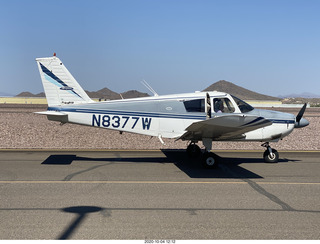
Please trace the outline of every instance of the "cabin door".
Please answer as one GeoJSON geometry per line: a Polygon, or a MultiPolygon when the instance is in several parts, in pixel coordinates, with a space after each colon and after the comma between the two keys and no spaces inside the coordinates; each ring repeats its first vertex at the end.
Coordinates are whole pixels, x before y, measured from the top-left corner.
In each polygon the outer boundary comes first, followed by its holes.
{"type": "Polygon", "coordinates": [[[210,119],[211,117],[212,109],[211,111],[212,105],[211,107],[212,102],[211,104],[211,99],[209,93],[206,93],[205,103],[205,107],[206,119],[210,119]]]}

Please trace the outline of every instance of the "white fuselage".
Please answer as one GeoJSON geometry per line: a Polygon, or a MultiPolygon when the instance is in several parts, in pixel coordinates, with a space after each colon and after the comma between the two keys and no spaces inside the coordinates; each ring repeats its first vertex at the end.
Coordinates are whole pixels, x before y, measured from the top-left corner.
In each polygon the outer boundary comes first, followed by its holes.
{"type": "MultiPolygon", "coordinates": [[[[272,121],[271,125],[248,132],[244,133],[241,138],[227,138],[227,140],[268,141],[276,141],[290,134],[294,128],[295,120],[295,116],[290,114],[258,109],[249,109],[237,101],[229,94],[217,92],[198,92],[194,93],[165,96],[160,96],[132,99],[116,100],[103,102],[57,106],[48,108],[49,111],[56,111],[67,115],[67,119],[61,120],[59,116],[48,116],[49,119],[54,120],[121,131],[166,138],[178,138],[185,133],[186,128],[195,122],[202,121],[220,114],[237,114],[261,116],[272,121]],[[218,100],[222,103],[221,108],[217,107],[218,100]],[[209,100],[210,106],[206,105],[209,100]]],[[[212,138],[212,140],[219,140],[219,138],[212,138]]]]}

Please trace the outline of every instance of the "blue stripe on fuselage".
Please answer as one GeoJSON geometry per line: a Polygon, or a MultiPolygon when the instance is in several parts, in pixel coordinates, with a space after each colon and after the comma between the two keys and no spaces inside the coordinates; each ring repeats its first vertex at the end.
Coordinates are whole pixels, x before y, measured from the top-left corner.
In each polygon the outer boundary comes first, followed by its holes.
{"type": "Polygon", "coordinates": [[[268,119],[274,123],[279,124],[293,124],[296,122],[293,120],[286,120],[272,119],[268,119]]]}
{"type": "Polygon", "coordinates": [[[137,116],[144,117],[165,118],[189,119],[199,120],[203,120],[207,117],[204,115],[199,115],[177,114],[154,113],[148,112],[136,112],[138,111],[133,112],[129,111],[113,110],[101,110],[89,109],[69,108],[49,107],[48,109],[49,111],[74,112],[80,113],[101,114],[105,114],[122,115],[137,116]]]}
{"type": "MultiPolygon", "coordinates": [[[[105,114],[120,115],[127,116],[125,115],[132,116],[149,117],[158,118],[162,118],[183,119],[201,120],[205,120],[206,116],[205,115],[173,114],[164,113],[146,112],[140,112],[136,111],[134,112],[130,111],[112,110],[89,109],[73,108],[72,108],[71,108],[49,107],[48,110],[51,111],[72,112],[82,113],[99,114],[105,114]]],[[[268,119],[269,120],[273,123],[280,124],[294,124],[295,122],[294,120],[268,119]]],[[[252,122],[257,122],[257,121],[262,119],[261,117],[256,119],[258,120],[252,122]]],[[[249,124],[252,123],[251,121],[249,124]]]]}

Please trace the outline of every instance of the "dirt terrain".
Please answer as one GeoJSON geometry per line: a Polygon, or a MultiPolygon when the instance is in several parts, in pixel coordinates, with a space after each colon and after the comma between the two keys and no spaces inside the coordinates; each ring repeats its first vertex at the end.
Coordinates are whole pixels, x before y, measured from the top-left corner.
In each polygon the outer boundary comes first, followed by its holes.
{"type": "MultiPolygon", "coordinates": [[[[152,149],[185,149],[188,143],[185,141],[177,141],[168,139],[164,139],[166,145],[162,145],[158,138],[127,133],[120,134],[119,132],[71,124],[66,124],[62,126],[57,122],[48,121],[46,117],[32,113],[34,112],[47,110],[45,105],[20,105],[0,104],[0,148],[5,149],[15,148],[54,149],[152,149]]],[[[318,133],[320,130],[320,108],[308,108],[305,113],[304,117],[310,121],[310,125],[304,128],[294,130],[292,134],[277,143],[271,143],[271,146],[279,150],[320,150],[320,141],[318,133]]],[[[213,142],[213,149],[244,149],[263,150],[259,142],[213,142]]],[[[297,114],[299,109],[278,109],[272,109],[297,114]]],[[[198,145],[202,146],[202,142],[198,145]]]]}

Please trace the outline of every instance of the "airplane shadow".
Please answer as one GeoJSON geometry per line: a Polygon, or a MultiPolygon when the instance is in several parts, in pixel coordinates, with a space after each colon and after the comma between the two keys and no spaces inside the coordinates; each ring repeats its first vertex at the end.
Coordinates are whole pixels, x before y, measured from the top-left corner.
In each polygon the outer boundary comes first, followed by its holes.
{"type": "MultiPolygon", "coordinates": [[[[167,150],[162,150],[164,157],[123,157],[119,158],[109,157],[103,158],[81,157],[73,154],[61,155],[51,155],[40,164],[47,165],[71,165],[75,161],[107,162],[121,162],[144,163],[170,163],[175,165],[179,169],[185,173],[191,178],[229,178],[238,179],[259,178],[263,178],[263,177],[242,167],[241,164],[246,163],[265,163],[262,158],[244,158],[220,157],[220,163],[217,169],[206,169],[201,166],[201,159],[189,159],[186,154],[185,150],[165,149],[167,150]]],[[[279,159],[279,163],[289,162],[298,160],[283,159],[279,159]]]]}
{"type": "Polygon", "coordinates": [[[84,157],[80,157],[76,155],[50,155],[47,159],[42,162],[41,164],[46,165],[70,165],[75,161],[82,161],[103,162],[126,162],[145,163],[147,162],[152,163],[170,163],[166,157],[149,157],[143,158],[131,157],[113,158],[115,157],[109,158],[98,158],[84,157]]]}
{"type": "Polygon", "coordinates": [[[192,159],[188,158],[184,150],[178,152],[167,150],[162,152],[169,158],[175,162],[176,167],[177,167],[191,178],[252,178],[264,178],[256,174],[241,167],[240,165],[243,163],[253,162],[252,163],[262,162],[264,161],[259,159],[253,158],[230,158],[222,157],[218,156],[220,162],[217,168],[213,169],[207,169],[202,167],[201,162],[202,158],[192,159]]]}
{"type": "MultiPolygon", "coordinates": [[[[221,157],[216,154],[219,159],[219,163],[218,168],[212,169],[206,169],[201,166],[201,158],[195,159],[189,159],[186,154],[185,149],[178,152],[174,150],[163,150],[163,152],[167,157],[172,159],[177,167],[182,171],[186,173],[190,178],[231,178],[235,179],[264,178],[257,174],[242,167],[241,168],[241,164],[246,163],[246,164],[251,163],[266,164],[262,158],[253,158],[243,157],[245,158],[237,157],[221,157]]],[[[279,159],[278,163],[293,162],[300,160],[283,159],[279,159]]]]}

